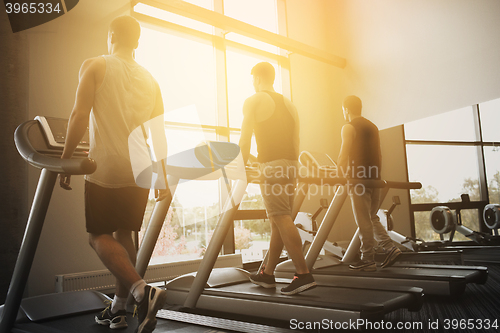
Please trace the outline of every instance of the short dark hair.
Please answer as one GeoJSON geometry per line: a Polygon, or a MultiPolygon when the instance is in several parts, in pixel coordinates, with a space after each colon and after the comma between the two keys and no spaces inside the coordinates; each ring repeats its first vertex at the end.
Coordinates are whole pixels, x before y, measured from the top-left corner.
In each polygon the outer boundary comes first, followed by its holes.
{"type": "Polygon", "coordinates": [[[273,65],[268,62],[260,62],[252,68],[251,72],[251,76],[252,75],[259,77],[265,81],[269,83],[274,83],[275,77],[275,70],[273,65]]]}
{"type": "Polygon", "coordinates": [[[343,107],[349,110],[349,112],[353,114],[354,115],[361,115],[362,105],[362,103],[359,97],[352,95],[346,97],[343,102],[343,107]]]}
{"type": "Polygon", "coordinates": [[[109,31],[113,32],[117,37],[120,43],[126,47],[130,47],[134,49],[138,47],[138,42],[141,32],[141,28],[139,23],[134,17],[127,15],[116,17],[110,24],[109,31]]]}

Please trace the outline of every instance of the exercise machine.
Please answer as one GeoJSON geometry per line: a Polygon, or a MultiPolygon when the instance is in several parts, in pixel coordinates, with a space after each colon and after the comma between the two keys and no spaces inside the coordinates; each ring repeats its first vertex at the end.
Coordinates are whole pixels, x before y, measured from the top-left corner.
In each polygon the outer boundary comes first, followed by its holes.
{"type": "MultiPolygon", "coordinates": [[[[359,257],[360,242],[358,229],[352,239],[342,260],[338,260],[319,255],[320,251],[328,236],[346,199],[348,190],[343,186],[339,186],[313,242],[310,247],[305,259],[308,267],[315,277],[318,284],[323,285],[335,285],[345,280],[360,283],[368,281],[375,288],[382,288],[388,286],[410,286],[422,288],[426,294],[447,295],[461,295],[468,283],[486,283],[488,272],[487,267],[445,265],[401,264],[372,272],[356,271],[349,270],[348,264],[356,261],[359,257]]],[[[391,188],[407,189],[420,188],[421,183],[393,182],[380,180],[382,184],[378,187],[384,188],[385,193],[391,188]]],[[[291,278],[294,273],[294,267],[292,262],[288,260],[278,265],[275,272],[276,277],[291,278]]],[[[320,163],[317,157],[308,162],[311,166],[320,163]]]]}
{"type": "MultiPolygon", "coordinates": [[[[197,272],[181,276],[167,283],[167,303],[192,311],[215,311],[241,316],[251,316],[283,321],[297,320],[302,321],[320,321],[326,318],[337,321],[361,319],[380,319],[387,313],[401,308],[405,308],[416,311],[422,306],[422,290],[418,288],[387,286],[378,290],[369,287],[368,283],[354,284],[349,281],[333,286],[321,286],[298,295],[288,296],[282,295],[275,289],[263,289],[250,282],[248,278],[250,272],[237,268],[214,269],[214,265],[235,215],[248,183],[258,183],[265,180],[257,170],[247,169],[246,179],[232,177],[230,194],[224,205],[210,242],[197,272]]],[[[305,184],[313,183],[320,184],[345,184],[346,180],[342,178],[320,177],[312,177],[308,175],[299,175],[299,181],[305,184]]],[[[218,168],[224,158],[214,158],[213,154],[210,160],[214,168],[218,168]]],[[[198,166],[184,170],[185,174],[203,172],[198,166]]],[[[284,286],[292,280],[284,279],[277,282],[278,288],[284,286]]],[[[155,235],[148,237],[144,241],[152,244],[156,242],[155,235]]],[[[383,183],[367,181],[367,184],[377,186],[383,183]]],[[[231,174],[231,167],[227,166],[226,173],[231,174]]],[[[304,198],[305,194],[297,197],[299,202],[304,198]]],[[[172,172],[169,159],[168,174],[172,172]]],[[[150,260],[147,258],[138,258],[138,266],[140,260],[150,260]]],[[[150,229],[159,227],[150,224],[150,229]]],[[[271,180],[266,181],[279,182],[279,179],[271,180]]],[[[294,216],[298,210],[294,207],[294,216]]]]}
{"type": "MultiPolygon", "coordinates": [[[[88,138],[84,137],[71,160],[60,160],[67,129],[67,119],[36,117],[36,119],[21,124],[15,132],[15,143],[20,154],[29,164],[42,170],[23,240],[5,304],[0,307],[0,333],[20,332],[25,333],[61,333],[102,331],[109,329],[95,324],[94,315],[103,309],[105,299],[111,301],[106,295],[93,291],[65,292],[26,298],[22,298],[44,222],[54,185],[59,173],[78,175],[92,173],[96,167],[95,162],[87,158],[88,146],[88,138]]],[[[233,162],[235,149],[240,149],[235,145],[219,147],[218,143],[202,144],[193,149],[171,157],[167,178],[172,196],[180,179],[204,179],[215,174],[217,179],[223,176],[239,177],[237,170],[228,175],[224,169],[226,165],[220,153],[230,156],[226,163],[233,162]],[[217,170],[204,157],[211,154],[219,158],[217,170]],[[185,168],[186,164],[196,164],[197,168],[185,168]]],[[[166,310],[161,310],[160,318],[197,325],[202,325],[245,332],[280,332],[289,331],[263,325],[244,323],[232,320],[221,320],[208,316],[192,316],[186,313],[179,315],[166,310]]],[[[155,245],[147,239],[157,239],[171,202],[171,195],[155,205],[145,237],[139,249],[136,269],[143,277],[146,270],[155,245]]],[[[120,332],[132,332],[136,329],[132,325],[120,332]]]]}
{"type": "MultiPolygon", "coordinates": [[[[481,263],[500,263],[500,236],[498,236],[498,228],[500,219],[498,219],[498,205],[494,204],[484,204],[483,214],[484,224],[493,234],[475,231],[463,225],[462,220],[462,210],[467,208],[474,204],[470,202],[470,197],[466,194],[462,194],[460,203],[451,203],[447,206],[442,205],[434,207],[431,211],[429,220],[432,229],[441,236],[439,241],[425,241],[418,244],[419,251],[433,251],[437,252],[452,251],[461,251],[463,254],[464,262],[472,263],[476,262],[481,263]],[[457,232],[470,239],[465,241],[458,241],[454,239],[457,232]],[[446,234],[449,234],[448,239],[444,239],[446,234]],[[456,213],[453,213],[453,207],[456,213]]],[[[476,205],[471,207],[477,208],[476,205]]]]}
{"type": "Polygon", "coordinates": [[[393,241],[401,245],[410,251],[417,251],[418,245],[414,239],[402,235],[394,230],[394,222],[391,214],[397,206],[401,204],[399,196],[394,196],[392,199],[393,202],[391,207],[387,210],[380,209],[377,213],[383,226],[386,228],[388,234],[393,241]]]}
{"type": "Polygon", "coordinates": [[[41,172],[18,257],[13,274],[5,303],[2,307],[1,312],[0,333],[10,333],[15,324],[22,332],[44,332],[48,329],[35,323],[37,322],[99,310],[103,308],[103,301],[108,298],[101,293],[90,291],[59,293],[45,295],[22,299],[23,294],[28,278],[42,230],[53,189],[59,173],[75,175],[91,174],[96,168],[95,162],[87,157],[88,144],[85,140],[80,143],[72,159],[60,159],[64,143],[67,120],[51,118],[38,117],[34,120],[25,122],[18,127],[15,132],[15,144],[22,157],[31,165],[42,170],[41,172]]]}
{"type": "Polygon", "coordinates": [[[485,224],[491,231],[492,229],[493,234],[495,237],[499,236],[498,230],[500,227],[500,205],[498,204],[490,204],[486,205],[483,211],[483,216],[485,224]]]}
{"type": "MultiPolygon", "coordinates": [[[[319,215],[324,209],[328,208],[328,203],[327,199],[322,198],[324,199],[320,199],[320,206],[317,211],[313,214],[308,213],[304,212],[299,212],[295,218],[294,223],[298,229],[303,245],[303,251],[305,255],[316,234],[318,229],[317,221],[316,220],[319,215]]],[[[323,247],[323,249],[332,255],[342,258],[346,250],[334,242],[326,241],[323,247]]]]}
{"type": "MultiPolygon", "coordinates": [[[[394,223],[392,213],[396,207],[401,204],[399,196],[393,196],[392,201],[392,205],[388,210],[380,209],[377,213],[381,223],[386,229],[388,234],[395,243],[399,244],[400,249],[404,252],[397,258],[397,262],[401,261],[406,262],[420,262],[418,263],[446,262],[460,264],[464,264],[463,250],[451,249],[437,251],[433,251],[423,248],[422,246],[425,242],[419,239],[403,235],[394,230],[394,223]]],[[[375,260],[381,263],[384,259],[386,254],[379,251],[375,255],[375,260]]],[[[388,192],[384,191],[384,196],[388,192]]]]}
{"type": "MultiPolygon", "coordinates": [[[[474,231],[463,225],[462,220],[462,206],[457,207],[454,215],[448,206],[438,206],[431,209],[430,220],[430,225],[435,232],[439,234],[441,241],[444,245],[452,245],[454,241],[454,237],[457,232],[468,238],[474,243],[478,245],[500,245],[500,238],[483,232],[474,231]],[[446,241],[443,236],[449,233],[449,237],[446,241]]],[[[490,205],[484,208],[483,215],[485,218],[486,225],[495,232],[498,228],[498,222],[495,221],[496,213],[495,206],[490,205]]],[[[463,205],[470,203],[470,198],[468,194],[461,194],[461,201],[463,205]]],[[[460,242],[460,246],[467,243],[460,242]]]]}

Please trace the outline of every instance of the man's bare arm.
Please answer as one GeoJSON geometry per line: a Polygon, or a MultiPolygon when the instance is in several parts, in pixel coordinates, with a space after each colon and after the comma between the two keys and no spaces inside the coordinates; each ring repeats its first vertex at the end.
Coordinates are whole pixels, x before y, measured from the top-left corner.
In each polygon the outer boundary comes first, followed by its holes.
{"type": "Polygon", "coordinates": [[[253,98],[251,97],[244,101],[243,110],[244,117],[241,130],[241,134],[239,144],[240,148],[243,158],[245,165],[249,159],[251,146],[251,141],[254,129],[255,121],[254,106],[255,102],[253,98]]]}
{"type": "Polygon", "coordinates": [[[66,140],[64,150],[61,158],[70,158],[85,133],[88,126],[89,115],[93,106],[96,86],[95,77],[96,72],[99,68],[100,64],[98,59],[88,59],[81,66],[79,77],[79,83],[76,94],[75,103],[69,119],[66,140]]]}
{"type": "MultiPolygon", "coordinates": [[[[76,94],[75,103],[69,119],[65,145],[61,158],[66,159],[71,158],[77,146],[83,137],[87,129],[89,120],[89,115],[94,103],[95,90],[96,84],[95,79],[97,71],[102,70],[102,63],[97,59],[87,59],[82,65],[80,71],[80,79],[76,94]]],[[[66,189],[71,189],[70,185],[70,179],[69,175],[61,175],[60,186],[66,189]]]]}
{"type": "Polygon", "coordinates": [[[159,118],[154,120],[153,127],[154,125],[153,132],[154,137],[153,139],[154,145],[152,146],[156,149],[163,150],[165,151],[155,151],[155,156],[166,156],[160,162],[160,166],[161,170],[158,170],[159,174],[158,177],[162,177],[163,184],[158,178],[161,184],[166,186],[162,190],[159,185],[155,190],[155,197],[156,201],[161,201],[171,195],[168,185],[166,170],[167,165],[166,161],[167,147],[167,142],[165,133],[164,112],[164,106],[161,91],[158,85],[156,87],[156,100],[154,109],[152,113],[151,118],[159,118]]]}
{"type": "Polygon", "coordinates": [[[294,120],[295,124],[294,131],[293,144],[296,155],[297,156],[299,156],[300,152],[300,122],[298,114],[297,109],[291,102],[291,107],[290,111],[294,120]]]}
{"type": "Polygon", "coordinates": [[[353,126],[349,124],[347,124],[342,127],[341,134],[342,140],[340,152],[338,158],[337,165],[340,172],[339,176],[345,177],[348,172],[348,159],[349,155],[355,135],[355,130],[353,126]]]}

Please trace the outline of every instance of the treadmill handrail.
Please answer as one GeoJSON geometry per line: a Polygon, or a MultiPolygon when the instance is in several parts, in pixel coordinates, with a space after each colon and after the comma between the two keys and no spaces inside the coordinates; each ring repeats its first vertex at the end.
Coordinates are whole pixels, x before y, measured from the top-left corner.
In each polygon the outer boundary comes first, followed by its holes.
{"type": "Polygon", "coordinates": [[[408,182],[390,181],[386,181],[386,185],[388,188],[401,189],[418,189],[422,188],[422,184],[419,182],[408,182]]]}
{"type": "MultiPolygon", "coordinates": [[[[327,172],[317,173],[301,173],[300,170],[296,180],[301,183],[321,185],[340,186],[346,185],[351,186],[362,185],[368,188],[384,188],[407,189],[420,189],[423,185],[418,182],[407,182],[389,181],[378,179],[366,179],[348,178],[333,176],[327,172]]],[[[266,177],[260,169],[253,167],[245,167],[245,173],[233,166],[227,165],[225,170],[228,177],[233,180],[242,179],[246,176],[247,183],[260,184],[266,182],[269,184],[285,184],[289,182],[289,179],[285,177],[266,177]]],[[[170,165],[168,163],[166,167],[167,174],[183,179],[214,180],[220,178],[222,173],[215,172],[211,167],[187,166],[170,165]]]]}
{"type": "Polygon", "coordinates": [[[39,123],[35,120],[31,120],[26,122],[25,122],[18,126],[14,134],[15,144],[18,151],[23,158],[30,164],[35,167],[42,169],[46,169],[53,172],[77,175],[91,174],[95,171],[97,167],[96,163],[93,159],[87,158],[63,159],[44,155],[36,151],[30,142],[28,136],[28,132],[30,127],[39,123]]]}

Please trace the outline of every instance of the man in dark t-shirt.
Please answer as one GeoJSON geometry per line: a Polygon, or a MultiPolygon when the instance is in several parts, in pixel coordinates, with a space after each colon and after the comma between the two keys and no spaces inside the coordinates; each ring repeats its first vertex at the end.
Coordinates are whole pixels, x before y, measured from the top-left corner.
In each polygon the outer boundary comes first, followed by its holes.
{"type": "Polygon", "coordinates": [[[291,217],[292,213],[299,146],[299,122],[296,108],[290,100],[275,92],[273,86],[275,75],[274,67],[269,63],[263,62],[256,65],[252,70],[254,90],[257,92],[246,100],[243,107],[244,119],[242,125],[241,138],[239,143],[244,161],[249,159],[252,135],[254,132],[257,145],[259,167],[262,175],[270,180],[261,185],[261,191],[271,225],[271,238],[267,262],[264,269],[249,277],[252,282],[265,288],[275,288],[274,272],[284,245],[297,270],[291,285],[281,289],[281,294],[292,295],[313,288],[316,284],[306,265],[302,249],[302,244],[300,236],[291,217]],[[275,183],[270,179],[284,176],[285,182],[275,183]]]}
{"type": "MultiPolygon", "coordinates": [[[[343,172],[345,177],[356,179],[380,179],[381,163],[381,154],[379,132],[377,126],[367,119],[361,116],[362,102],[357,96],[347,96],[343,102],[343,112],[345,120],[350,122],[343,126],[341,133],[342,143],[338,161],[338,168],[343,172]]],[[[388,255],[382,264],[383,268],[392,265],[401,252],[394,244],[381,223],[377,213],[380,203],[381,189],[362,186],[362,192],[357,188],[350,188],[349,192],[354,216],[359,229],[361,244],[361,260],[349,266],[352,270],[375,271],[376,265],[374,260],[376,240],[380,242],[381,246],[388,255]]]]}

